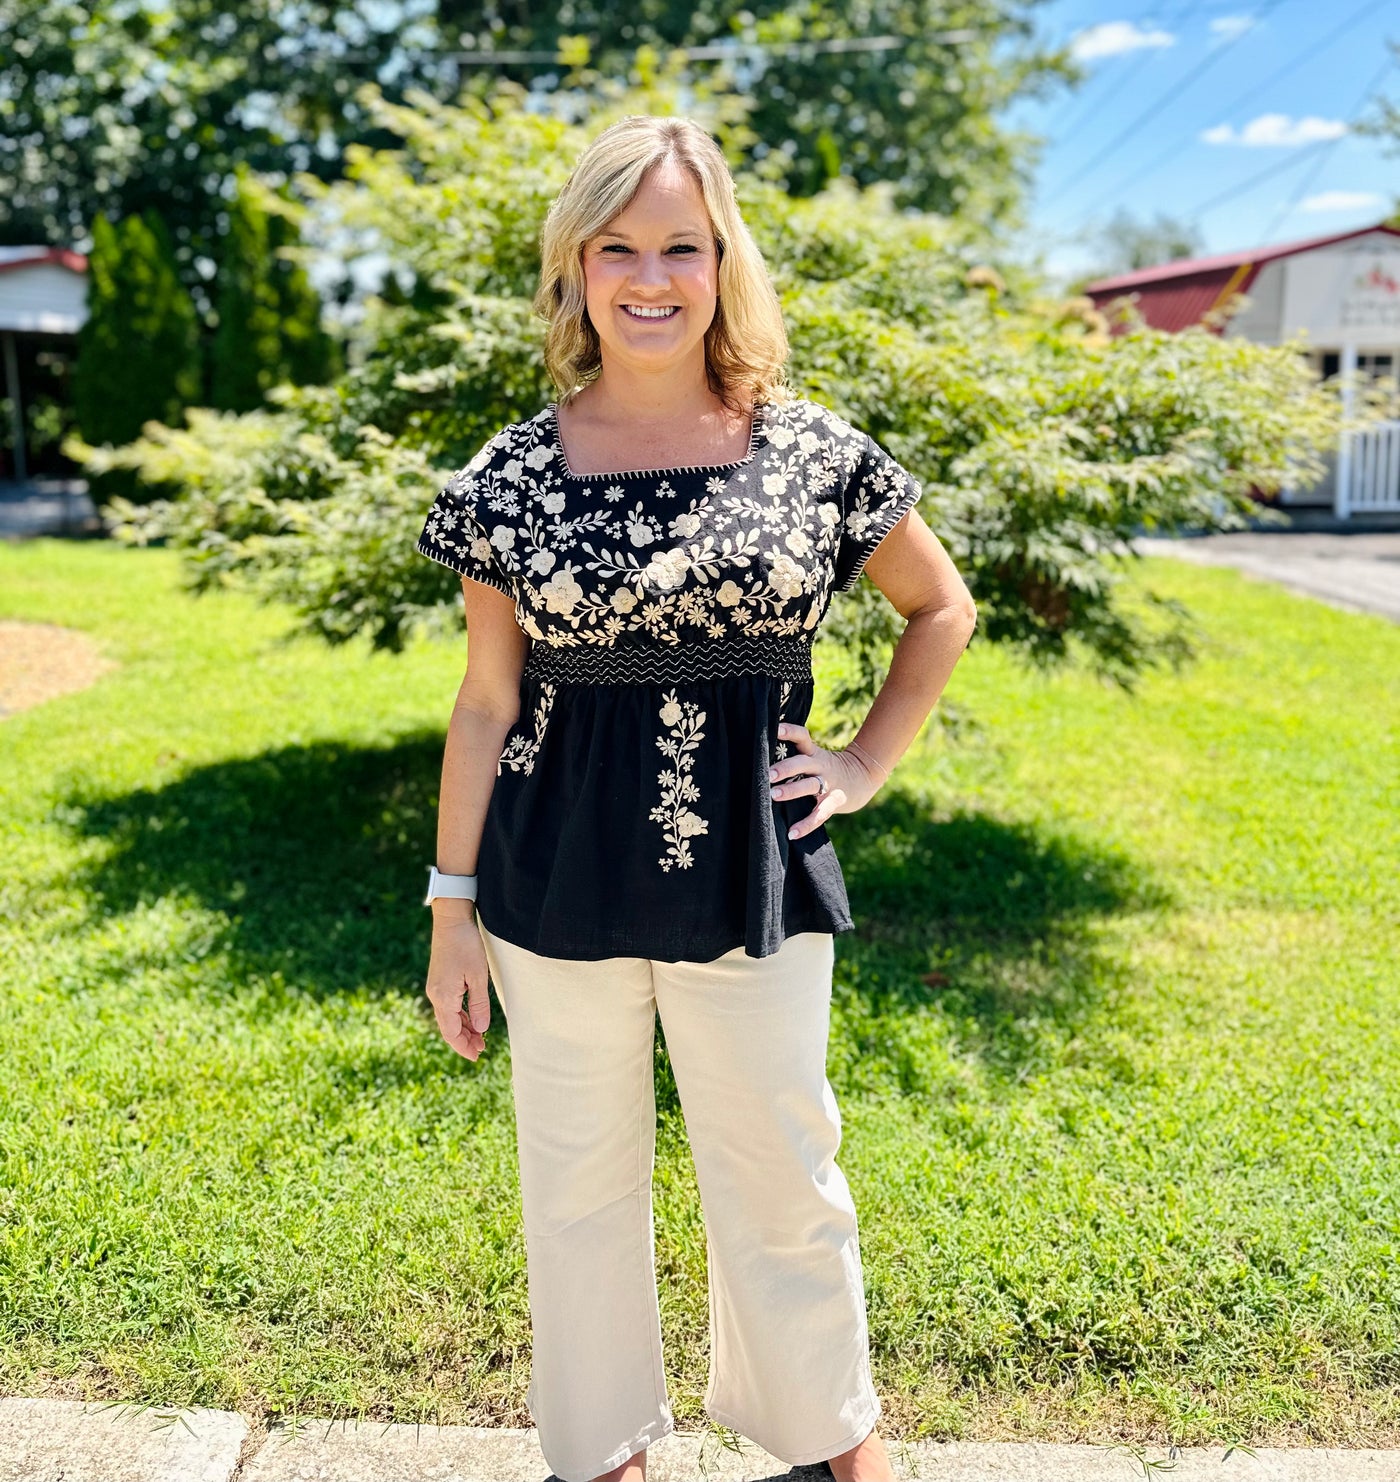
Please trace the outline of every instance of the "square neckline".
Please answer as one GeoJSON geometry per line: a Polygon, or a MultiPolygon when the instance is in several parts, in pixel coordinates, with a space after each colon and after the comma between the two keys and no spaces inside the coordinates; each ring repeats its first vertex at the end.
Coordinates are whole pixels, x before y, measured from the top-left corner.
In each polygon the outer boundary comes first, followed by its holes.
{"type": "Polygon", "coordinates": [[[755,402],[752,410],[749,446],[744,456],[731,462],[706,465],[680,465],[654,468],[604,471],[595,473],[576,473],[570,466],[564,449],[557,416],[558,401],[551,400],[546,407],[547,424],[553,450],[559,458],[564,473],[576,482],[600,479],[620,479],[684,473],[717,473],[741,468],[753,463],[767,429],[767,413],[772,405],[767,401],[755,402]]]}

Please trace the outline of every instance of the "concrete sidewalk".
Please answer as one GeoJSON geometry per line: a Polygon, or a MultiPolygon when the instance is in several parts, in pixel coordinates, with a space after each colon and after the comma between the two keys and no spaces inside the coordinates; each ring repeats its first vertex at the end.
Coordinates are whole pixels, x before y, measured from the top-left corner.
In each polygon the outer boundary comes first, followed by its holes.
{"type": "Polygon", "coordinates": [[[1145,555],[1163,555],[1199,563],[1229,566],[1347,610],[1371,612],[1400,623],[1400,531],[1364,528],[1342,533],[1334,527],[1328,530],[1309,529],[1232,531],[1177,538],[1136,537],[1133,548],[1145,555]]]}
{"type": "MultiPolygon", "coordinates": [[[[196,1409],[182,1412],[61,1400],[0,1398],[0,1478],[7,1482],[327,1482],[543,1482],[551,1476],[533,1430],[320,1421],[256,1432],[235,1412],[196,1409]]],[[[1224,1446],[1183,1449],[1169,1457],[1164,1446],[1143,1448],[1146,1465],[1127,1448],[1041,1443],[886,1443],[900,1477],[938,1482],[1120,1482],[1169,1474],[1174,1482],[1400,1482],[1400,1451],[1256,1448],[1227,1455],[1224,1446]]],[[[714,1434],[676,1433],[648,1448],[647,1475],[656,1482],[741,1482],[783,1477],[831,1482],[825,1463],[793,1468],[745,1441],[742,1456],[722,1447],[714,1434]]]]}

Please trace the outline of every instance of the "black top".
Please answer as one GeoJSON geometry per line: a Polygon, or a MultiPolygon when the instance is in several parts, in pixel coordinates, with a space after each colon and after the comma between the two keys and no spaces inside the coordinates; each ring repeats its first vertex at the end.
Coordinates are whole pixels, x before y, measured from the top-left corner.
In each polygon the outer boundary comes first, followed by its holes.
{"type": "Polygon", "coordinates": [[[772,800],[767,768],[790,749],[775,733],[780,720],[805,724],[813,698],[811,642],[835,592],[853,588],[871,552],[920,495],[920,484],[873,439],[818,403],[801,400],[756,405],[748,455],[729,464],[577,475],[567,466],[553,405],[494,434],[435,497],[417,551],[513,597],[518,623],[532,640],[520,683],[520,713],[500,755],[479,851],[478,917],[494,934],[540,954],[584,961],[619,955],[707,962],[740,945],[752,957],[771,955],[792,933],[852,928],[844,879],[825,826],[792,841],[786,830],[815,806],[814,795],[772,800]]]}

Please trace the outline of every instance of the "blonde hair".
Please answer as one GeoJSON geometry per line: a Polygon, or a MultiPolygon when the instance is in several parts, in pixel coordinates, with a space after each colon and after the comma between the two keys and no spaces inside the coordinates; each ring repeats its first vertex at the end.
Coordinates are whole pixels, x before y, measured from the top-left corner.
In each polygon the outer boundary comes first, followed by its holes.
{"type": "Polygon", "coordinates": [[[780,304],[761,254],[739,211],[734,181],[721,149],[701,126],[687,118],[632,114],[606,128],[584,151],[548,211],[541,232],[541,276],[532,309],[547,322],[544,350],[545,366],[564,404],[601,371],[600,339],[587,314],[582,247],[630,204],[648,170],[672,159],[695,178],[705,202],[718,250],[718,295],[714,318],[704,336],[706,371],[710,387],[735,412],[749,412],[753,401],[790,401],[783,373],[789,350],[780,304]]]}

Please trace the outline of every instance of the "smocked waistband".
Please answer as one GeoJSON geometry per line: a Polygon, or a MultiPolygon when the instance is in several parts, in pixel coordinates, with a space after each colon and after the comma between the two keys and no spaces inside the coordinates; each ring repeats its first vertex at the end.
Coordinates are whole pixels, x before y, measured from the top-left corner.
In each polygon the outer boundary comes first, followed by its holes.
{"type": "Polygon", "coordinates": [[[761,636],[686,642],[671,646],[655,644],[607,647],[597,646],[562,647],[535,641],[525,664],[525,674],[558,682],[593,684],[686,682],[762,674],[803,681],[812,681],[811,646],[807,639],[795,636],[761,636]]]}

